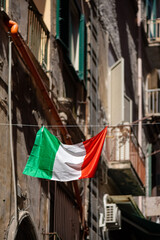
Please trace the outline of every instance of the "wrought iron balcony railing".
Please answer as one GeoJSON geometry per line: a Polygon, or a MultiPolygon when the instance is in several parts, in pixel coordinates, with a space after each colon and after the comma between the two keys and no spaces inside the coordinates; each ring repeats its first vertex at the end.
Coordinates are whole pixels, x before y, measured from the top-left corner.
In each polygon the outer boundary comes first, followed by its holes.
{"type": "Polygon", "coordinates": [[[148,89],[146,92],[146,115],[151,115],[151,114],[156,116],[160,116],[160,88],[156,88],[158,89],[148,89]]]}
{"type": "Polygon", "coordinates": [[[133,133],[132,134],[131,129],[129,126],[117,127],[111,130],[110,135],[111,135],[107,140],[108,144],[107,145],[108,157],[108,161],[111,162],[120,163],[124,163],[124,167],[126,162],[130,162],[132,165],[139,178],[140,178],[142,183],[145,184],[145,163],[144,159],[141,155],[140,157],[140,152],[142,153],[139,148],[137,140],[133,133]]]}
{"type": "Polygon", "coordinates": [[[150,19],[145,21],[145,31],[147,35],[148,42],[151,43],[160,43],[160,20],[158,17],[157,19],[153,19],[153,20],[150,19]]]}
{"type": "Polygon", "coordinates": [[[48,46],[49,32],[42,18],[42,15],[39,13],[34,4],[33,4],[29,6],[28,13],[28,30],[27,43],[29,47],[37,59],[44,70],[48,69],[47,68],[47,62],[48,46]]]}

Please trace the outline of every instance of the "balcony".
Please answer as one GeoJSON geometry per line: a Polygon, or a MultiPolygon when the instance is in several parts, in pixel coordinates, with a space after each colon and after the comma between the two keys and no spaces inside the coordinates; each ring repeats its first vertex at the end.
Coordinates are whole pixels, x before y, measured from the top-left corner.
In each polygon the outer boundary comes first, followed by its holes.
{"type": "Polygon", "coordinates": [[[146,36],[148,41],[148,45],[146,49],[147,54],[152,68],[160,68],[160,20],[159,18],[151,20],[151,19],[145,21],[144,23],[146,36]]]}
{"type": "Polygon", "coordinates": [[[37,59],[40,64],[45,71],[47,70],[47,62],[48,48],[49,32],[43,20],[42,16],[38,11],[36,7],[32,1],[32,4],[30,3],[28,11],[28,28],[27,33],[28,31],[27,38],[27,43],[32,52],[37,59]]]}
{"type": "Polygon", "coordinates": [[[158,116],[159,118],[160,114],[160,88],[156,88],[158,89],[148,89],[146,92],[146,114],[147,116],[151,115],[158,116]]]}
{"type": "Polygon", "coordinates": [[[108,163],[108,172],[109,176],[113,179],[117,186],[120,190],[122,194],[130,194],[135,196],[140,195],[144,195],[145,175],[145,165],[144,158],[141,157],[139,153],[139,149],[138,145],[137,140],[131,131],[131,128],[128,126],[124,126],[122,127],[117,127],[110,130],[110,136],[107,140],[108,163]]]}
{"type": "Polygon", "coordinates": [[[159,46],[160,42],[160,20],[159,18],[157,19],[151,20],[151,19],[146,21],[145,28],[146,33],[147,35],[148,43],[151,45],[158,44],[159,46]]]}

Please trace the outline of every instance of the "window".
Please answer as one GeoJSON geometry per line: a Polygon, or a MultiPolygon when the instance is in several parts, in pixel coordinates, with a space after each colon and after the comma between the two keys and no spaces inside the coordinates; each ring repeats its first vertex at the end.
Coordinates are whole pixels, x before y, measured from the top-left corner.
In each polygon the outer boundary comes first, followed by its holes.
{"type": "Polygon", "coordinates": [[[160,0],[146,0],[146,20],[147,25],[146,27],[148,36],[148,40],[151,41],[160,41],[160,0]]]}
{"type": "Polygon", "coordinates": [[[6,1],[4,0],[0,0],[0,4],[1,10],[4,10],[5,12],[6,8],[6,1]]]}
{"type": "Polygon", "coordinates": [[[86,37],[85,20],[84,15],[81,13],[80,8],[75,0],[63,1],[65,0],[57,0],[57,4],[56,23],[56,37],[61,43],[66,51],[66,54],[69,59],[69,60],[77,74],[80,80],[85,80],[85,58],[86,54],[85,53],[86,49],[85,45],[86,41],[86,37]]]}
{"type": "Polygon", "coordinates": [[[69,39],[69,46],[70,54],[69,52],[70,59],[76,71],[80,70],[79,69],[79,26],[80,24],[78,11],[77,11],[76,7],[72,5],[70,10],[69,23],[70,28],[69,39]]]}
{"type": "Polygon", "coordinates": [[[151,19],[154,20],[158,18],[160,18],[160,0],[146,0],[146,11],[147,19],[151,19]]]}
{"type": "Polygon", "coordinates": [[[149,74],[148,73],[146,84],[146,115],[154,114],[158,116],[160,115],[160,82],[159,70],[155,69],[149,74]]]}

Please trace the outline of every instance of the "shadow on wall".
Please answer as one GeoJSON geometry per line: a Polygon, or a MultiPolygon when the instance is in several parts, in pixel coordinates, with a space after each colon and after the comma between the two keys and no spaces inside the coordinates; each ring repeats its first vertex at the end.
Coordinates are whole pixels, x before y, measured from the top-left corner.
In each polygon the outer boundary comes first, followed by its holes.
{"type": "MultiPolygon", "coordinates": [[[[0,108],[4,113],[7,117],[8,113],[8,109],[7,111],[8,107],[8,101],[7,97],[2,98],[4,97],[0,98],[0,108]]],[[[0,76],[0,86],[2,90],[3,88],[3,92],[4,90],[6,97],[7,95],[8,89],[8,85],[4,82],[2,78],[0,76]]]]}
{"type": "MultiPolygon", "coordinates": [[[[133,7],[131,3],[131,1],[124,0],[120,1],[116,0],[116,5],[117,21],[119,32],[120,37],[120,41],[122,56],[125,60],[125,79],[126,93],[135,103],[135,95],[133,83],[134,79],[133,78],[133,74],[137,75],[137,69],[131,69],[131,65],[136,64],[137,60],[136,58],[137,54],[136,49],[137,30],[136,25],[136,12],[133,7]],[[136,57],[132,59],[132,63],[131,60],[132,55],[136,57]],[[135,19],[135,24],[133,23],[133,19],[135,19]],[[131,39],[130,41],[129,43],[129,39],[131,39]],[[134,70],[135,72],[132,71],[134,70]]],[[[133,112],[135,112],[135,106],[133,106],[133,112]]]]}
{"type": "MultiPolygon", "coordinates": [[[[20,58],[19,57],[18,58],[15,50],[13,47],[13,58],[12,75],[13,91],[12,95],[13,105],[13,123],[20,123],[20,126],[16,126],[13,130],[13,135],[15,140],[14,143],[15,145],[17,142],[17,129],[21,132],[23,132],[25,140],[25,146],[27,150],[27,151],[29,155],[33,146],[36,134],[39,129],[38,125],[38,121],[41,117],[41,114],[42,110],[40,105],[37,100],[36,95],[36,91],[32,83],[32,79],[20,58]]],[[[13,147],[16,149],[16,146],[13,147]]]]}

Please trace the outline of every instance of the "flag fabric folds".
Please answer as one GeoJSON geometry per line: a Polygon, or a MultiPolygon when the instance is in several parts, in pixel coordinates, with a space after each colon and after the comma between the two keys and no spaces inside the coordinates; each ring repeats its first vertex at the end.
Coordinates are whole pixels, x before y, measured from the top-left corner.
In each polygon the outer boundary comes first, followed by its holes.
{"type": "Polygon", "coordinates": [[[71,181],[80,179],[85,178],[90,178],[94,177],[103,146],[105,138],[107,131],[107,127],[103,129],[100,133],[90,139],[80,143],[71,145],[67,145],[60,142],[58,138],[53,135],[44,127],[37,132],[35,141],[30,156],[23,172],[25,174],[34,177],[47,179],[51,180],[62,181],[71,181]]]}

